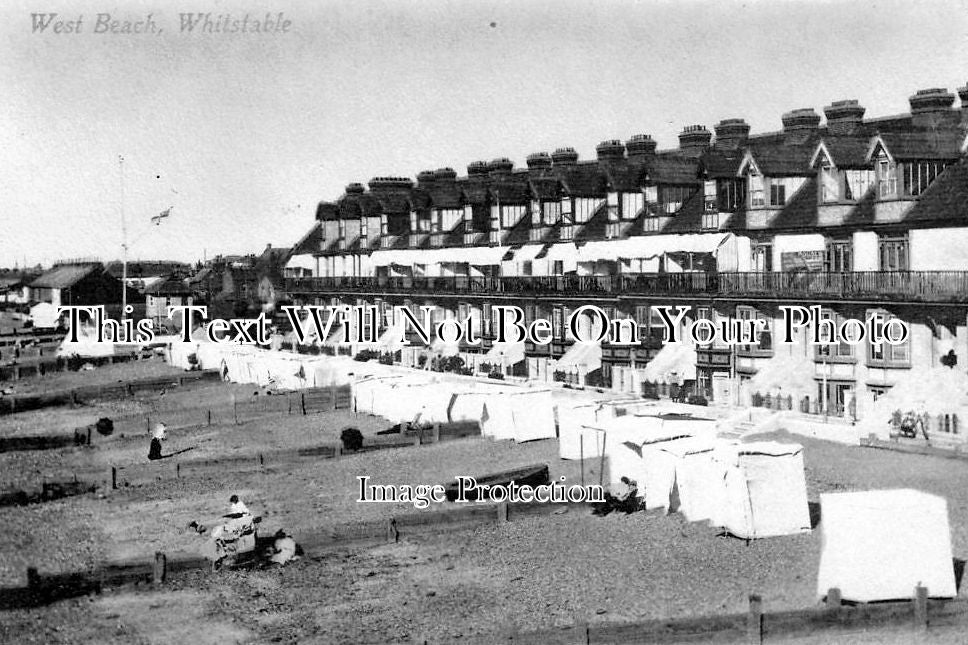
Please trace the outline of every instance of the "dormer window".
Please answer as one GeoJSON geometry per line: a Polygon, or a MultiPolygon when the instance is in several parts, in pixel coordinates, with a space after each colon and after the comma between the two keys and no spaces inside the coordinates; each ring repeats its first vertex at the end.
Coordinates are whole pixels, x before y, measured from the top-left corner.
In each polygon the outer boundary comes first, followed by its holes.
{"type": "Polygon", "coordinates": [[[755,169],[751,168],[748,174],[750,202],[750,207],[760,207],[765,206],[765,199],[764,178],[755,169]]]}
{"type": "Polygon", "coordinates": [[[780,181],[771,183],[770,188],[770,206],[783,206],[786,202],[786,185],[780,181]]]}
{"type": "Polygon", "coordinates": [[[821,201],[824,203],[836,202],[840,200],[840,181],[839,174],[834,166],[829,163],[824,163],[821,167],[820,171],[821,187],[821,201]]]}
{"type": "Polygon", "coordinates": [[[876,161],[876,172],[878,187],[878,194],[881,199],[892,198],[897,196],[897,168],[895,163],[888,158],[886,154],[881,154],[876,161]]]}
{"type": "Polygon", "coordinates": [[[634,219],[642,211],[644,204],[644,195],[639,191],[634,193],[623,193],[622,197],[621,212],[622,219],[627,220],[634,219]]]}

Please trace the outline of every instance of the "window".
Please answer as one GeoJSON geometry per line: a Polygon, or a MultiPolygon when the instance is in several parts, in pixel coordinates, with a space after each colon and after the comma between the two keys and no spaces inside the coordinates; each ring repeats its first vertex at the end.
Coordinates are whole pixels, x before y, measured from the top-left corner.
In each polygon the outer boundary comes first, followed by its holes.
{"type": "Polygon", "coordinates": [[[869,170],[845,170],[845,199],[854,201],[862,199],[870,189],[874,182],[874,173],[869,170]]]}
{"type": "Polygon", "coordinates": [[[633,193],[622,193],[621,218],[627,220],[634,219],[642,209],[644,205],[644,195],[639,192],[633,193]]]}
{"type": "Polygon", "coordinates": [[[662,212],[669,214],[673,214],[679,211],[684,203],[694,190],[690,187],[680,186],[662,186],[660,192],[660,196],[662,204],[662,212]]]}
{"type": "Polygon", "coordinates": [[[648,333],[649,337],[660,340],[663,339],[666,328],[662,317],[658,310],[654,307],[650,307],[648,333]]]}
{"type": "Polygon", "coordinates": [[[716,212],[718,209],[717,188],[716,181],[704,181],[704,209],[705,213],[716,212]]]}
{"type": "Polygon", "coordinates": [[[564,271],[563,270],[563,260],[554,260],[553,262],[552,275],[563,275],[564,271]]]}
{"type": "Polygon", "coordinates": [[[772,263],[773,255],[773,251],[772,244],[767,242],[756,242],[751,246],[752,263],[751,270],[754,272],[769,272],[773,271],[772,263]]]}
{"type": "Polygon", "coordinates": [[[606,199],[608,215],[608,221],[611,222],[618,221],[620,217],[619,194],[615,192],[609,192],[606,199]]]}
{"type": "Polygon", "coordinates": [[[590,220],[597,210],[602,204],[602,200],[591,198],[575,198],[574,211],[574,223],[584,223],[590,220]]]}
{"type": "Polygon", "coordinates": [[[544,225],[553,225],[561,221],[562,213],[562,202],[547,202],[542,205],[543,209],[544,225]]]}
{"type": "Polygon", "coordinates": [[[645,187],[644,192],[644,198],[645,202],[649,204],[654,206],[658,204],[659,200],[658,193],[658,187],[654,185],[650,185],[645,187]]]}
{"type": "Polygon", "coordinates": [[[367,238],[368,234],[367,219],[361,219],[359,229],[359,237],[365,242],[367,238]]]}
{"type": "Polygon", "coordinates": [[[526,206],[516,205],[506,205],[500,207],[500,223],[502,229],[510,229],[518,223],[525,214],[526,210],[526,206]]]}
{"type": "Polygon", "coordinates": [[[707,212],[703,213],[701,221],[701,228],[706,230],[711,229],[719,229],[719,214],[718,210],[713,212],[707,212]]]}
{"type": "MultiPolygon", "coordinates": [[[[902,345],[892,345],[888,343],[868,343],[868,366],[881,367],[888,365],[909,367],[910,363],[910,336],[902,345]]],[[[882,311],[868,311],[867,316],[875,316],[873,328],[876,336],[883,336],[883,332],[886,322],[896,317],[882,311]]]]}
{"type": "Polygon", "coordinates": [[[913,196],[920,195],[943,171],[945,167],[945,163],[939,162],[919,161],[903,164],[903,178],[905,194],[913,196]]]}
{"type": "Polygon", "coordinates": [[[830,272],[847,272],[852,271],[852,240],[849,238],[845,239],[827,239],[824,270],[830,272]]]}
{"type": "MultiPolygon", "coordinates": [[[[819,359],[825,358],[838,359],[849,359],[854,357],[854,346],[842,341],[834,345],[816,345],[816,357],[819,359]]],[[[829,310],[822,310],[822,318],[833,320],[838,329],[844,321],[844,317],[829,310]]],[[[820,341],[825,342],[831,340],[824,326],[820,326],[820,341]]]]}
{"type": "Polygon", "coordinates": [[[635,320],[640,329],[647,329],[649,326],[649,316],[651,308],[647,305],[639,305],[635,307],[635,320]]]}
{"type": "Polygon", "coordinates": [[[890,386],[868,386],[868,391],[872,396],[875,403],[880,397],[884,395],[890,390],[890,386]]]}
{"type": "Polygon", "coordinates": [[[764,178],[756,170],[751,168],[748,175],[750,202],[750,207],[760,207],[765,205],[764,190],[764,178]]]}
{"type": "Polygon", "coordinates": [[[734,179],[717,179],[718,210],[722,212],[734,212],[745,204],[745,191],[746,185],[742,180],[734,179]]]}
{"type": "Polygon", "coordinates": [[[839,174],[834,166],[828,163],[824,163],[821,167],[820,173],[821,177],[821,199],[823,203],[827,203],[839,201],[840,197],[840,181],[839,174]]]}
{"type": "Polygon", "coordinates": [[[338,223],[339,238],[338,239],[342,240],[346,240],[346,221],[341,219],[338,223]]]}
{"type": "Polygon", "coordinates": [[[879,270],[884,271],[909,271],[908,242],[906,235],[903,236],[884,236],[879,239],[879,270]]]}
{"type": "Polygon", "coordinates": [[[770,184],[770,206],[783,206],[786,202],[786,186],[781,181],[775,181],[770,184]]]}
{"type": "Polygon", "coordinates": [[[643,232],[656,232],[660,230],[660,218],[653,216],[643,218],[643,232]]]}
{"type": "Polygon", "coordinates": [[[572,198],[563,198],[560,204],[561,208],[561,221],[567,224],[570,224],[574,222],[572,198]]]}
{"type": "Polygon", "coordinates": [[[896,166],[883,152],[878,158],[876,165],[877,180],[879,197],[883,199],[897,196],[897,170],[896,166]]]}
{"type": "MultiPolygon", "coordinates": [[[[736,319],[740,321],[748,321],[755,319],[755,311],[752,307],[740,306],[736,310],[736,319]]],[[[748,344],[737,345],[737,349],[744,352],[748,352],[755,348],[755,346],[748,344]]],[[[747,323],[743,322],[743,328],[745,329],[747,323]]]]}
{"type": "Polygon", "coordinates": [[[543,215],[540,202],[535,200],[531,202],[531,206],[530,210],[531,216],[531,223],[533,227],[537,227],[542,225],[542,217],[543,215]]]}

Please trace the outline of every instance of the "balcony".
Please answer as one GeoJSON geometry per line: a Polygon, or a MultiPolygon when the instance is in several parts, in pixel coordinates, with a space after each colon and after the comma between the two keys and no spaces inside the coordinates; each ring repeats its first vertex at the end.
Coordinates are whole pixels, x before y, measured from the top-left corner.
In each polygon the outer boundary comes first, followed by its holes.
{"type": "Polygon", "coordinates": [[[892,272],[736,273],[655,273],[602,276],[456,277],[393,277],[292,278],[286,281],[287,291],[296,294],[346,293],[407,293],[500,295],[529,297],[538,296],[572,296],[580,295],[596,297],[641,296],[700,296],[708,298],[759,297],[808,303],[820,300],[855,300],[867,302],[923,302],[968,303],[968,271],[892,272]]]}

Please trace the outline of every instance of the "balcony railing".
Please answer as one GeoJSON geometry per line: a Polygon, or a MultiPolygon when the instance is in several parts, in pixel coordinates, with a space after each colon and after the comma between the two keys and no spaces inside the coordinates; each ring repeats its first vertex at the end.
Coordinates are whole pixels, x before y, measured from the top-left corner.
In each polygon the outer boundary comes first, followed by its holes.
{"type": "Polygon", "coordinates": [[[968,302],[968,271],[891,272],[737,273],[659,273],[600,276],[457,277],[371,277],[291,278],[286,281],[287,291],[299,294],[334,292],[365,293],[369,292],[400,293],[415,292],[463,294],[548,295],[673,295],[765,297],[808,302],[821,298],[852,299],[867,301],[968,302]]]}

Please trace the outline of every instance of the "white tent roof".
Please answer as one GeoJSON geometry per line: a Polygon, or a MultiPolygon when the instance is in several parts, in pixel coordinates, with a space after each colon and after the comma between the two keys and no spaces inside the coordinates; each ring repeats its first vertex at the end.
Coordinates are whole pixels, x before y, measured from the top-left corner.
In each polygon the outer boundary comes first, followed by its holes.
{"type": "Polygon", "coordinates": [[[556,362],[556,367],[560,369],[584,366],[589,373],[601,367],[601,360],[602,352],[600,344],[581,343],[577,342],[556,362]]]}
{"type": "Polygon", "coordinates": [[[681,384],[681,380],[695,378],[697,356],[695,348],[689,344],[684,342],[666,343],[657,354],[646,366],[642,374],[642,379],[646,381],[663,382],[669,382],[676,374],[681,384]]]}
{"type": "Polygon", "coordinates": [[[386,266],[393,264],[406,266],[416,264],[425,265],[447,263],[463,263],[475,265],[498,265],[510,247],[496,246],[494,247],[447,248],[435,249],[415,249],[381,250],[373,252],[370,256],[370,263],[375,266],[386,266]]]}
{"type": "Polygon", "coordinates": [[[818,382],[813,378],[816,371],[816,365],[812,358],[805,356],[798,347],[793,347],[793,354],[787,353],[787,347],[780,346],[777,351],[775,356],[768,361],[757,372],[749,382],[750,391],[766,394],[778,388],[783,395],[791,394],[815,396],[818,382]]]}
{"type": "Polygon", "coordinates": [[[486,353],[485,358],[491,361],[502,361],[512,365],[519,363],[525,359],[525,345],[523,342],[515,343],[509,342],[501,343],[495,342],[490,350],[486,353]]]}
{"type": "Polygon", "coordinates": [[[732,234],[728,233],[706,233],[704,234],[676,235],[652,235],[634,236],[627,239],[590,242],[578,249],[578,260],[582,262],[621,258],[650,259],[674,252],[713,253],[732,234]]]}
{"type": "Polygon", "coordinates": [[[286,268],[290,268],[307,269],[314,272],[316,268],[316,261],[313,255],[309,254],[292,255],[286,265],[286,268]]]}
{"type": "Polygon", "coordinates": [[[560,260],[564,260],[577,261],[579,254],[577,247],[573,242],[563,242],[561,243],[553,244],[549,249],[544,259],[551,261],[560,260]]]}
{"type": "Polygon", "coordinates": [[[953,597],[957,595],[954,573],[947,503],[944,498],[910,489],[838,493],[824,493],[820,495],[822,520],[820,525],[823,535],[817,590],[819,596],[825,595],[830,588],[840,588],[842,599],[859,602],[909,599],[918,585],[927,588],[929,597],[953,597]]]}

